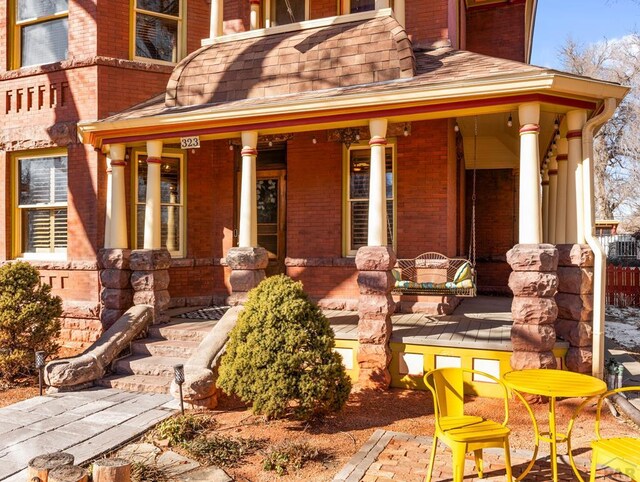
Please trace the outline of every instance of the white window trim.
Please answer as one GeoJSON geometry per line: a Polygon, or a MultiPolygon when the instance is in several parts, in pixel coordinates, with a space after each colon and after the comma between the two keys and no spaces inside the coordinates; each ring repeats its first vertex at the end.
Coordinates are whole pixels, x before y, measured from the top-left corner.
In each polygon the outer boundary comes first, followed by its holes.
{"type": "MultiPolygon", "coordinates": [[[[272,28],[277,25],[273,25],[273,12],[275,5],[275,0],[264,0],[264,10],[263,14],[264,20],[264,24],[265,28],[272,28]]],[[[305,18],[299,21],[305,21],[309,20],[310,10],[309,0],[305,0],[305,18]]],[[[283,24],[286,25],[291,25],[289,24],[283,24]]]]}
{"type": "MultiPolygon", "coordinates": [[[[172,205],[179,208],[179,246],[177,250],[169,251],[173,258],[184,258],[186,255],[186,223],[187,211],[186,196],[187,192],[186,173],[186,167],[187,157],[184,151],[177,149],[164,149],[162,153],[162,158],[176,158],[180,160],[180,203],[172,205]]],[[[140,161],[140,157],[148,155],[145,149],[134,149],[131,156],[133,160],[131,169],[132,181],[131,225],[131,245],[136,249],[143,249],[143,246],[137,246],[138,233],[137,231],[138,221],[137,209],[139,205],[145,205],[147,201],[143,202],[138,202],[138,166],[140,161]]],[[[161,206],[166,206],[170,204],[161,202],[161,206]]]]}
{"type": "MultiPolygon", "coordinates": [[[[349,167],[350,159],[350,152],[353,150],[370,150],[368,143],[364,142],[361,144],[355,144],[347,148],[343,145],[343,256],[348,257],[352,257],[356,255],[357,250],[351,250],[351,211],[350,206],[351,202],[350,191],[350,171],[349,167]]],[[[397,158],[396,139],[392,138],[387,140],[386,148],[392,148],[392,174],[393,172],[392,195],[393,232],[392,234],[393,248],[395,251],[397,244],[397,158]]]]}
{"type": "Polygon", "coordinates": [[[187,9],[186,0],[179,0],[179,16],[177,17],[171,15],[163,14],[143,9],[137,7],[137,0],[131,0],[130,35],[130,58],[134,60],[149,63],[164,65],[175,65],[183,59],[186,55],[186,30],[185,19],[187,15],[187,9]],[[176,50],[177,54],[176,62],[172,62],[140,56],[136,55],[136,13],[172,20],[176,20],[178,28],[177,33],[178,46],[176,50]]]}
{"type": "MultiPolygon", "coordinates": [[[[59,157],[63,156],[67,157],[67,169],[69,165],[69,159],[67,149],[57,150],[44,150],[41,152],[31,152],[23,154],[17,153],[12,156],[11,165],[13,172],[13,190],[12,202],[13,210],[13,231],[12,235],[13,249],[13,258],[20,260],[67,261],[68,241],[68,227],[67,230],[67,247],[63,251],[43,253],[23,253],[22,225],[22,209],[38,208],[41,205],[19,205],[19,193],[20,177],[19,164],[21,160],[36,159],[51,157],[59,157]]],[[[51,209],[63,207],[67,208],[67,221],[68,223],[69,205],[68,199],[66,203],[52,203],[46,205],[46,209],[51,209]]],[[[67,177],[67,195],[68,193],[68,175],[67,177]]]]}
{"type": "MultiPolygon", "coordinates": [[[[56,20],[69,17],[69,9],[53,14],[19,21],[17,18],[18,6],[17,4],[18,0],[12,0],[11,5],[12,7],[11,16],[13,28],[13,45],[12,54],[13,58],[11,62],[14,69],[22,68],[22,28],[29,26],[44,23],[52,20],[56,20]]],[[[35,67],[39,65],[47,65],[45,64],[31,64],[26,67],[35,67]]],[[[58,62],[67,59],[60,59],[55,62],[58,62]]],[[[67,37],[69,34],[67,31],[67,37]]]]}

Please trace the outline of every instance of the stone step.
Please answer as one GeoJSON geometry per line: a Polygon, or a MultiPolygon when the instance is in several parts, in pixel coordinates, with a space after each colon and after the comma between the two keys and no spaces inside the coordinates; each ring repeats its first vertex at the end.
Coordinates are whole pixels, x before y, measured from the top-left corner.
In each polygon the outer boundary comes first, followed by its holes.
{"type": "Polygon", "coordinates": [[[155,325],[150,326],[148,330],[148,336],[152,338],[157,338],[176,341],[193,341],[200,342],[211,330],[218,321],[213,320],[199,321],[187,321],[174,319],[168,323],[155,325]]]}
{"type": "Polygon", "coordinates": [[[168,394],[173,377],[148,376],[142,375],[111,375],[94,382],[99,386],[113,388],[127,391],[136,392],[159,393],[168,394]]]}
{"type": "Polygon", "coordinates": [[[150,356],[140,355],[133,355],[116,361],[113,365],[113,372],[122,375],[143,375],[165,377],[173,378],[174,374],[174,365],[179,364],[184,364],[187,359],[180,357],[150,356]]]}
{"type": "Polygon", "coordinates": [[[149,338],[134,341],[131,345],[132,354],[139,355],[173,357],[178,357],[187,359],[191,356],[199,345],[199,341],[168,340],[149,338]]]}

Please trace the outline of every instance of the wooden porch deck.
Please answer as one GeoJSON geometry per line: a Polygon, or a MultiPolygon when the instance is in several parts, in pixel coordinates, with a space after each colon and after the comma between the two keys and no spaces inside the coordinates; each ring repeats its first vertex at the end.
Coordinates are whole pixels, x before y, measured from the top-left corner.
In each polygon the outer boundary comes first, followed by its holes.
{"type": "MultiPolygon", "coordinates": [[[[513,322],[510,310],[512,298],[479,296],[474,298],[465,298],[452,315],[429,315],[420,313],[396,314],[392,316],[393,331],[391,341],[405,344],[507,351],[511,351],[510,329],[513,322]]],[[[349,311],[325,310],[324,314],[328,317],[337,339],[346,340],[357,340],[357,327],[358,317],[357,312],[349,311]]],[[[564,347],[568,344],[557,341],[556,348],[564,347]]]]}

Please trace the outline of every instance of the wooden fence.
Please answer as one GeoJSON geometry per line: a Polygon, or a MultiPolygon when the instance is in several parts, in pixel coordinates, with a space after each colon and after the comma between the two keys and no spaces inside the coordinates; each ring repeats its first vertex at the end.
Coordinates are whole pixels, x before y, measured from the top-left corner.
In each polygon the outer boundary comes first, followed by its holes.
{"type": "Polygon", "coordinates": [[[640,268],[636,267],[628,267],[608,265],[607,268],[606,294],[606,303],[617,307],[640,306],[640,268]]]}

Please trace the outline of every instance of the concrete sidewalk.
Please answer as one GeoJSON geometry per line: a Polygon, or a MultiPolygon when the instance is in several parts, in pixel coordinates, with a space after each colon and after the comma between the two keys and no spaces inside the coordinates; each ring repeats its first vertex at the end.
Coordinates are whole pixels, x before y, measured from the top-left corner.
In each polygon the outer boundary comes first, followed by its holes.
{"type": "Polygon", "coordinates": [[[62,451],[74,454],[76,466],[97,457],[144,433],[147,429],[174,413],[175,403],[170,395],[134,393],[105,388],[95,388],[87,390],[35,397],[0,409],[0,480],[11,482],[25,482],[27,462],[32,458],[43,453],[62,451]]]}

